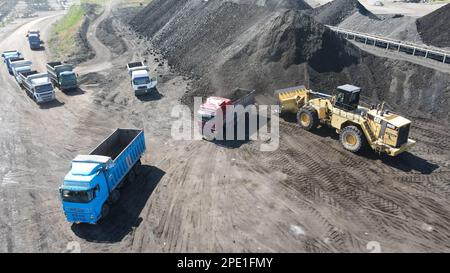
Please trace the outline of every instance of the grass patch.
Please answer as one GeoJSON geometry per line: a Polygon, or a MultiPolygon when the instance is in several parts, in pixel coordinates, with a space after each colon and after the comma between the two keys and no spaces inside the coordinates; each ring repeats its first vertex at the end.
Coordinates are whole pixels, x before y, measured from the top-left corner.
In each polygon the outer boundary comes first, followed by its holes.
{"type": "Polygon", "coordinates": [[[52,53],[53,57],[58,58],[64,57],[71,54],[75,52],[76,48],[76,36],[82,24],[85,13],[85,9],[79,5],[75,5],[71,6],[67,13],[63,18],[59,20],[52,26],[50,42],[50,49],[52,53]]]}

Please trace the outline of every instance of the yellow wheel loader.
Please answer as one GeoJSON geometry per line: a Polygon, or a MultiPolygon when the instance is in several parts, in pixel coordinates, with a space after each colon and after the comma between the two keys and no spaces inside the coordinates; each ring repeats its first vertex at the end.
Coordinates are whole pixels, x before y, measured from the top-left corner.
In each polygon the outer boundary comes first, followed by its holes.
{"type": "Polygon", "coordinates": [[[415,141],[408,138],[411,121],[403,117],[383,109],[385,103],[367,108],[359,105],[361,88],[347,84],[338,87],[332,95],[312,91],[302,86],[298,86],[284,89],[276,90],[275,93],[279,102],[281,113],[291,113],[296,114],[299,126],[308,131],[315,129],[319,126],[324,125],[334,128],[339,135],[340,141],[344,148],[352,152],[357,152],[365,146],[369,146],[375,151],[379,153],[385,153],[391,156],[395,156],[405,151],[410,149],[415,145],[415,141]]]}

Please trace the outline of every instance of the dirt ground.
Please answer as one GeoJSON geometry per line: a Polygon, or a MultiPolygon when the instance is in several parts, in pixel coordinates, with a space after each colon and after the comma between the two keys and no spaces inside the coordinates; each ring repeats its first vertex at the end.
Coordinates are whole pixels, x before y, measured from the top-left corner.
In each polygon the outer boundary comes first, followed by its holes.
{"type": "MultiPolygon", "coordinates": [[[[80,242],[81,252],[214,252],[369,252],[368,243],[374,241],[379,243],[383,252],[407,252],[449,251],[450,196],[450,134],[448,125],[419,118],[413,119],[412,138],[419,140],[415,149],[394,159],[369,153],[355,155],[344,150],[331,130],[321,129],[314,133],[305,132],[287,119],[280,122],[280,149],[273,152],[260,152],[258,141],[220,145],[204,141],[176,141],[171,138],[171,110],[191,87],[191,82],[171,69],[146,41],[134,33],[114,16],[112,22],[116,34],[127,46],[122,55],[115,55],[108,46],[101,43],[103,37],[87,36],[96,58],[77,67],[82,83],[81,89],[73,93],[57,92],[57,102],[40,107],[27,97],[4,68],[0,68],[2,93],[0,104],[0,146],[3,152],[0,159],[0,252],[64,252],[71,241],[80,242]],[[109,218],[101,225],[71,225],[65,220],[58,197],[58,188],[70,166],[70,160],[78,154],[86,153],[117,127],[139,127],[145,130],[147,150],[143,159],[144,173],[135,185],[129,185],[123,190],[119,204],[113,207],[109,218]],[[158,77],[158,94],[137,99],[131,90],[125,66],[127,62],[146,58],[152,74],[158,77]]],[[[44,69],[47,51],[31,52],[26,45],[25,34],[29,28],[39,28],[46,38],[49,27],[62,13],[52,12],[33,19],[24,19],[25,24],[12,26],[0,32],[0,51],[19,48],[37,69],[44,69]]],[[[114,6],[107,6],[106,11],[90,25],[88,33],[95,34],[102,21],[110,18],[114,6]]]]}

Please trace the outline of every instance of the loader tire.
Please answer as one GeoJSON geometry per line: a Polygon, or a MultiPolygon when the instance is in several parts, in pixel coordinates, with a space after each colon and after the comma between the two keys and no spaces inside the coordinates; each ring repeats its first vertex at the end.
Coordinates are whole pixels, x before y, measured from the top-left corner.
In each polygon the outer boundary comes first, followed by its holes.
{"type": "Polygon", "coordinates": [[[297,116],[297,121],[300,126],[305,130],[310,131],[318,127],[319,122],[317,113],[315,109],[310,107],[303,107],[298,111],[297,116]]]}
{"type": "Polygon", "coordinates": [[[363,134],[361,130],[355,126],[348,126],[344,128],[343,128],[340,133],[340,141],[343,146],[345,149],[354,153],[358,152],[364,146],[365,140],[363,134]]]}

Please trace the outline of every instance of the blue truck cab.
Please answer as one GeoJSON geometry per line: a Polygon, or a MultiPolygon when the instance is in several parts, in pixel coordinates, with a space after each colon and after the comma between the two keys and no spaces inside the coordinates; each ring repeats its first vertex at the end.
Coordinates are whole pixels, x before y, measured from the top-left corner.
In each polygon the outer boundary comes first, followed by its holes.
{"type": "Polygon", "coordinates": [[[32,50],[39,49],[41,48],[41,43],[40,36],[37,34],[30,34],[29,33],[28,38],[29,45],[32,50]]]}
{"type": "Polygon", "coordinates": [[[79,155],[72,160],[71,169],[64,178],[64,181],[60,188],[60,196],[64,213],[66,217],[67,221],[74,223],[86,223],[95,224],[102,218],[106,217],[109,211],[110,205],[118,201],[120,195],[118,188],[125,182],[132,182],[136,177],[140,163],[140,159],[146,148],[145,146],[144,131],[136,129],[118,129],[112,134],[88,155],[79,155]]]}
{"type": "Polygon", "coordinates": [[[16,50],[11,50],[13,51],[6,51],[2,53],[3,62],[4,62],[10,74],[12,71],[10,65],[9,59],[14,58],[21,58],[22,56],[21,52],[20,52],[16,50]]]}

